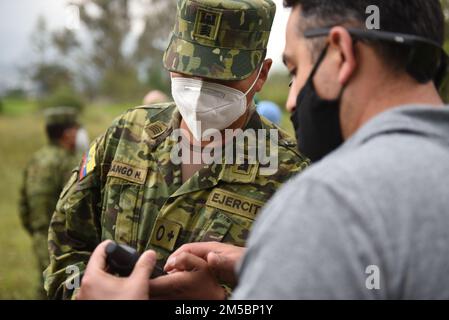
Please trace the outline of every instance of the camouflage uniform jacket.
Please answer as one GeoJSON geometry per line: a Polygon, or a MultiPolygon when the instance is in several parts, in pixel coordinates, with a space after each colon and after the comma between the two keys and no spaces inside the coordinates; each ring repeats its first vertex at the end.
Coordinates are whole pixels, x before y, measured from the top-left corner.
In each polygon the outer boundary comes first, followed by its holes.
{"type": "Polygon", "coordinates": [[[55,145],[52,144],[44,147],[35,153],[24,171],[24,179],[21,191],[20,206],[20,217],[23,225],[30,234],[38,232],[43,232],[47,233],[51,217],[55,209],[60,194],[64,186],[70,177],[72,171],[77,163],[77,159],[75,155],[55,145]]]}
{"type": "MultiPolygon", "coordinates": [[[[75,172],[62,193],[50,226],[49,243],[51,262],[47,270],[45,287],[50,298],[73,298],[75,292],[64,285],[64,280],[71,284],[78,273],[66,273],[66,267],[73,265],[79,268],[81,276],[92,252],[101,241],[109,239],[134,247],[141,253],[148,249],[154,249],[158,255],[158,266],[162,267],[170,254],[184,243],[204,241],[220,241],[244,247],[247,236],[257,212],[283,183],[309,164],[296,150],[296,142],[279,129],[279,170],[273,176],[260,176],[258,163],[242,169],[237,165],[213,164],[201,169],[182,185],[181,166],[173,164],[170,158],[171,152],[177,142],[170,138],[172,131],[179,127],[180,117],[175,104],[163,104],[132,109],[117,119],[104,135],[95,141],[79,172],[75,172]]],[[[246,127],[272,129],[277,127],[253,113],[246,127]]]]}
{"type": "Polygon", "coordinates": [[[23,185],[21,190],[20,207],[20,217],[23,225],[33,238],[33,244],[34,250],[37,256],[39,265],[42,272],[48,264],[48,250],[47,246],[48,230],[51,218],[56,206],[59,196],[73,169],[77,163],[77,157],[73,154],[55,145],[48,145],[36,152],[25,170],[23,185]]]}

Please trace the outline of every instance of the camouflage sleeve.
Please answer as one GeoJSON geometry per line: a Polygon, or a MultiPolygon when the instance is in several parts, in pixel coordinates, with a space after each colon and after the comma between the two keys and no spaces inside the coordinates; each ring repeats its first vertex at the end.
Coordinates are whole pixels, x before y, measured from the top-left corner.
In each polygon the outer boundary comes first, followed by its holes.
{"type": "Polygon", "coordinates": [[[276,180],[280,183],[278,187],[279,187],[286,182],[309,167],[311,163],[310,160],[298,152],[296,145],[294,146],[283,146],[282,152],[279,152],[279,161],[280,163],[278,172],[276,174],[276,180]]]}
{"type": "Polygon", "coordinates": [[[92,144],[89,153],[84,156],[80,167],[74,170],[71,177],[61,193],[54,213],[50,223],[48,243],[50,259],[50,264],[44,273],[45,281],[45,289],[49,298],[54,299],[69,299],[73,298],[80,283],[82,275],[92,252],[101,240],[100,211],[99,205],[101,201],[101,185],[100,180],[102,159],[106,142],[106,135],[99,138],[92,144]]]}

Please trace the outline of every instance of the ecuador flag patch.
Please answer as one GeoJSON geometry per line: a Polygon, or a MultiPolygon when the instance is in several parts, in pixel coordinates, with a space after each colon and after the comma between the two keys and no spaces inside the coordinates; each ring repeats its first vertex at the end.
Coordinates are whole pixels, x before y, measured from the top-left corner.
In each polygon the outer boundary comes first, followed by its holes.
{"type": "Polygon", "coordinates": [[[95,159],[96,145],[97,144],[93,144],[86,155],[86,152],[83,156],[81,167],[79,173],[79,179],[80,181],[84,178],[91,172],[93,171],[96,165],[95,159]]]}

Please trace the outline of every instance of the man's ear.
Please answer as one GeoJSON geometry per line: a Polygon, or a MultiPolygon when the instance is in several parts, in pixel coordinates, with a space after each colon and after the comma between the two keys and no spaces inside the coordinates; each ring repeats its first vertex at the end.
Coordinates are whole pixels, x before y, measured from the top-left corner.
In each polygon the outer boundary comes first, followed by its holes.
{"type": "Polygon", "coordinates": [[[261,70],[259,78],[256,83],[254,87],[254,92],[260,92],[262,89],[268,77],[270,69],[271,69],[273,61],[271,60],[273,59],[266,59],[263,63],[262,70],[261,70]]]}
{"type": "Polygon", "coordinates": [[[355,72],[356,71],[357,63],[355,55],[354,45],[352,37],[346,29],[342,27],[334,27],[330,32],[330,45],[337,49],[340,53],[341,59],[338,76],[338,80],[342,86],[346,85],[355,72]]]}

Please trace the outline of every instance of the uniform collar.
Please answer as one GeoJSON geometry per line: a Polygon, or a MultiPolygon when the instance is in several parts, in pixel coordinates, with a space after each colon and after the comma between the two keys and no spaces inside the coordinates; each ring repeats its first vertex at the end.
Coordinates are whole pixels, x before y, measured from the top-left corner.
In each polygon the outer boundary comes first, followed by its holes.
{"type": "MultiPolygon", "coordinates": [[[[234,164],[213,164],[201,169],[197,172],[187,181],[170,196],[172,197],[176,197],[201,190],[208,189],[215,187],[220,181],[224,181],[230,183],[238,182],[243,183],[250,183],[255,181],[259,167],[259,163],[254,164],[240,165],[234,164]]],[[[254,104],[252,104],[249,111],[250,115],[243,130],[252,129],[257,130],[263,127],[261,119],[257,112],[254,104]]],[[[222,161],[224,162],[225,150],[223,150],[222,161]]],[[[245,153],[247,152],[247,146],[244,147],[245,153]]],[[[173,119],[177,119],[175,113],[173,119]]]]}

